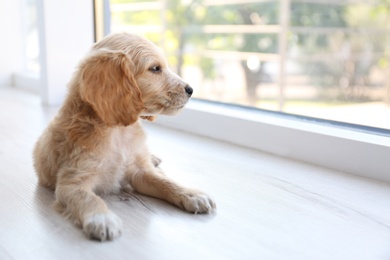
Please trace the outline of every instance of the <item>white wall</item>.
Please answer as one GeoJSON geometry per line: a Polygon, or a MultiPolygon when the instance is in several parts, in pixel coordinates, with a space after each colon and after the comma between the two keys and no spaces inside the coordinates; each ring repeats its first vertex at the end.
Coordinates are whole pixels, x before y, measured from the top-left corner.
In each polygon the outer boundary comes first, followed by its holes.
{"type": "Polygon", "coordinates": [[[30,77],[24,73],[24,29],[23,24],[24,0],[0,0],[0,86],[23,85],[39,85],[41,95],[43,103],[49,105],[59,105],[63,100],[67,89],[66,87],[78,63],[88,51],[94,41],[93,0],[68,0],[64,1],[42,0],[37,0],[38,24],[40,43],[40,56],[41,74],[39,79],[35,77],[30,77]]]}
{"type": "Polygon", "coordinates": [[[8,86],[13,85],[13,73],[23,69],[23,45],[22,41],[23,37],[22,16],[22,6],[23,0],[0,0],[0,86],[8,86]]]}
{"type": "Polygon", "coordinates": [[[89,0],[68,0],[64,1],[42,0],[38,0],[38,23],[40,34],[40,50],[41,76],[42,90],[41,94],[43,103],[49,105],[57,105],[62,102],[66,93],[66,86],[70,79],[72,74],[80,60],[87,52],[93,43],[94,39],[93,1],[89,0]]]}

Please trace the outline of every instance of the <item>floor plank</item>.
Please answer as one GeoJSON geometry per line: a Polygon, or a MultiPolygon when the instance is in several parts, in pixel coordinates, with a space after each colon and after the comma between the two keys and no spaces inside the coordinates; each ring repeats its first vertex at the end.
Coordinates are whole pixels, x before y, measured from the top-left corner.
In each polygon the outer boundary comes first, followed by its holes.
{"type": "Polygon", "coordinates": [[[210,194],[217,201],[218,211],[210,215],[190,215],[162,201],[138,195],[130,194],[111,195],[104,198],[112,210],[122,218],[124,225],[122,237],[115,241],[104,243],[87,240],[80,229],[67,221],[52,208],[53,193],[39,186],[32,165],[31,152],[35,141],[57,109],[42,107],[37,96],[9,88],[0,88],[0,259],[102,259],[106,258],[125,259],[390,259],[390,184],[340,173],[310,165],[292,161],[259,152],[145,123],[151,149],[157,155],[163,159],[162,167],[167,174],[185,185],[201,189],[210,194]]]}

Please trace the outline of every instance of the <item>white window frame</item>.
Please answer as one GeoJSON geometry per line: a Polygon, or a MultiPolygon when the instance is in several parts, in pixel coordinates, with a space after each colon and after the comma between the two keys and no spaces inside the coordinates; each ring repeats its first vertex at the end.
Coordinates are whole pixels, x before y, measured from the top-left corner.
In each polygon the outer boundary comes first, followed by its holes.
{"type": "Polygon", "coordinates": [[[227,142],[251,148],[283,157],[309,163],[343,172],[383,181],[390,182],[390,139],[385,130],[382,134],[377,134],[354,127],[332,125],[331,123],[318,123],[308,119],[282,114],[242,108],[198,100],[192,100],[180,114],[174,117],[160,116],[156,123],[160,125],[227,142]]]}

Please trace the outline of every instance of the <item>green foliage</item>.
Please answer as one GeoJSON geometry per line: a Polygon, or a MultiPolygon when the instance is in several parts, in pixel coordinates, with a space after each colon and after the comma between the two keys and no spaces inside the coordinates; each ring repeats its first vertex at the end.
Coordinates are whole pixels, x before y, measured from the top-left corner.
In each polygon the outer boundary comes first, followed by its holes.
{"type": "MultiPolygon", "coordinates": [[[[332,27],[340,29],[346,27],[346,22],[344,18],[345,5],[338,5],[311,3],[293,3],[291,5],[291,10],[290,27],[317,28],[332,28],[332,27]]],[[[304,46],[303,50],[307,53],[315,53],[322,49],[326,48],[329,44],[329,38],[326,34],[308,33],[299,33],[295,35],[295,45],[304,46]]]]}
{"type": "MultiPolygon", "coordinates": [[[[215,50],[253,52],[275,53],[277,50],[277,35],[273,34],[227,34],[222,33],[206,34],[198,31],[200,26],[209,25],[249,25],[258,23],[277,24],[278,16],[278,4],[274,2],[249,4],[229,5],[203,6],[201,0],[188,1],[184,5],[184,1],[176,0],[169,1],[169,3],[166,15],[168,29],[175,33],[176,37],[168,40],[177,40],[183,42],[175,45],[184,48],[191,48],[195,50],[199,53],[205,50],[215,50]],[[257,22],[254,18],[258,18],[257,22]]],[[[188,61],[198,62],[204,74],[207,78],[214,77],[215,73],[213,67],[213,61],[207,58],[198,57],[197,59],[185,59],[188,61]]]]}

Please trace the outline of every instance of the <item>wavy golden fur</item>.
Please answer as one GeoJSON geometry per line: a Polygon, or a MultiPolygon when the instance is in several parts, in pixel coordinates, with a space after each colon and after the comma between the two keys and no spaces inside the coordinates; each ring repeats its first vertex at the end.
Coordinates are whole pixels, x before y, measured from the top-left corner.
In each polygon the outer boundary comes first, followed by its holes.
{"type": "Polygon", "coordinates": [[[74,222],[82,227],[87,236],[100,240],[111,240],[121,235],[122,221],[107,208],[107,204],[96,194],[117,192],[129,185],[137,192],[165,200],[187,211],[195,213],[207,213],[215,209],[215,203],[206,195],[199,191],[182,187],[164,175],[158,165],[160,160],[150,154],[145,144],[145,135],[141,125],[140,118],[153,121],[158,114],[172,115],[184,107],[192,93],[192,88],[168,69],[166,62],[159,50],[148,40],[132,34],[121,33],[108,36],[93,46],[90,52],[80,64],[70,81],[68,95],[57,115],[37,141],[34,151],[34,165],[41,185],[55,190],[57,208],[74,222]]]}

